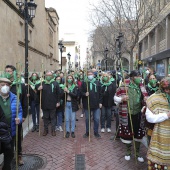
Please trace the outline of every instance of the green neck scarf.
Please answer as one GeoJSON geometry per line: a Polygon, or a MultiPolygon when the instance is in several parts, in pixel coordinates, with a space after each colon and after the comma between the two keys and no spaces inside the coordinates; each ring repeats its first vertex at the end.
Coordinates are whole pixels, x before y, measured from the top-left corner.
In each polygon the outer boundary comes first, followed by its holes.
{"type": "Polygon", "coordinates": [[[141,98],[141,91],[139,87],[134,83],[130,82],[129,86],[128,87],[136,90],[137,94],[137,101],[139,102],[141,98]]]}
{"type": "Polygon", "coordinates": [[[169,106],[170,108],[170,95],[166,94],[168,93],[162,92],[165,94],[168,101],[169,106]]]}
{"type": "Polygon", "coordinates": [[[63,84],[59,84],[59,87],[64,90],[64,88],[67,87],[63,84]]]}
{"type": "Polygon", "coordinates": [[[148,84],[148,88],[154,91],[155,92],[159,89],[156,85],[156,87],[152,87],[149,82],[148,84]]]}
{"type": "Polygon", "coordinates": [[[68,89],[71,93],[75,87],[75,84],[72,84],[69,88],[68,86],[68,89]]]}
{"type": "Polygon", "coordinates": [[[110,79],[111,82],[115,81],[115,80],[112,76],[110,79]]]}
{"type": "Polygon", "coordinates": [[[51,81],[44,80],[45,85],[46,84],[50,84],[49,85],[51,84],[52,89],[52,93],[54,90],[54,86],[53,82],[55,82],[55,80],[53,79],[49,80],[51,81]]]}
{"type": "Polygon", "coordinates": [[[37,80],[33,82],[29,80],[29,86],[30,84],[33,90],[34,90],[36,85],[41,83],[41,81],[39,80],[37,80]]]}
{"type": "Polygon", "coordinates": [[[22,94],[21,85],[21,79],[14,79],[14,80],[10,86],[12,87],[12,86],[16,85],[17,93],[22,94]]]}
{"type": "Polygon", "coordinates": [[[113,83],[109,80],[110,81],[106,83],[101,80],[102,87],[105,86],[105,91],[107,91],[108,86],[113,83]]]}
{"type": "Polygon", "coordinates": [[[94,78],[90,81],[88,78],[88,82],[90,83],[90,90],[92,90],[94,84],[95,88],[95,92],[97,92],[96,83],[93,83],[97,80],[94,78]]]}

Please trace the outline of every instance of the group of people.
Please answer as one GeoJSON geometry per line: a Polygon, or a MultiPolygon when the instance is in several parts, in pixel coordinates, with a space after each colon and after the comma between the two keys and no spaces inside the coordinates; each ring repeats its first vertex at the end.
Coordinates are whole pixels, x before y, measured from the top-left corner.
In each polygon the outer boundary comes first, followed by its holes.
{"type": "Polygon", "coordinates": [[[82,112],[81,117],[85,117],[86,130],[82,138],[86,138],[90,136],[89,123],[91,126],[91,115],[93,118],[93,133],[96,138],[100,138],[99,127],[101,133],[106,132],[111,133],[111,122],[113,114],[113,108],[118,107],[115,138],[120,138],[126,146],[125,160],[129,161],[131,158],[131,146],[134,144],[136,160],[140,162],[144,162],[143,158],[140,154],[140,146],[142,138],[147,135],[148,143],[149,146],[147,156],[149,170],[158,169],[163,170],[170,169],[170,114],[170,77],[161,78],[157,76],[152,67],[148,67],[146,71],[141,74],[137,69],[130,72],[122,71],[121,79],[117,73],[112,71],[106,72],[98,72],[94,69],[75,72],[73,70],[68,73],[60,71],[46,71],[41,76],[35,72],[32,73],[27,84],[18,80],[20,78],[15,67],[10,65],[6,65],[5,72],[0,79],[0,128],[0,152],[4,154],[4,163],[3,170],[11,169],[10,164],[13,158],[16,129],[18,125],[18,161],[19,165],[23,165],[22,154],[22,125],[28,113],[28,104],[30,105],[33,123],[32,132],[39,132],[40,128],[40,109],[42,109],[43,117],[43,136],[47,136],[49,132],[48,126],[51,122],[51,135],[56,137],[56,130],[63,131],[64,126],[65,138],[76,137],[75,131],[76,123],[76,113],[82,103],[82,112]]]}

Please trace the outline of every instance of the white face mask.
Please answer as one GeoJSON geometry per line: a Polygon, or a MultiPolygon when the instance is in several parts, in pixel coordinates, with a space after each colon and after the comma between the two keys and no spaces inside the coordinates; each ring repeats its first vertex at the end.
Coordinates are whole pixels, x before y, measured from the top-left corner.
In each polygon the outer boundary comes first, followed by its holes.
{"type": "Polygon", "coordinates": [[[93,75],[89,75],[88,78],[90,80],[92,80],[93,79],[93,75]]]}
{"type": "Polygon", "coordinates": [[[149,70],[146,70],[145,74],[146,73],[148,75],[150,73],[149,70]]]}
{"type": "Polygon", "coordinates": [[[1,91],[4,95],[5,94],[9,93],[10,89],[9,86],[5,86],[7,85],[1,87],[1,91]]]}

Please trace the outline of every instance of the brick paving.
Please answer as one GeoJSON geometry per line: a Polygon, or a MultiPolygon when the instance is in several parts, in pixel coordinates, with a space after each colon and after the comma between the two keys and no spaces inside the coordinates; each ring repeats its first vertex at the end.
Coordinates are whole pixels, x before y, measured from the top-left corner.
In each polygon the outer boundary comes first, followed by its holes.
{"type": "MultiPolygon", "coordinates": [[[[115,132],[115,121],[112,122],[112,133],[108,133],[106,132],[101,134],[101,139],[96,139],[93,134],[93,130],[91,130],[91,141],[89,142],[88,138],[86,139],[83,138],[83,134],[85,133],[85,123],[84,118],[80,118],[80,110],[77,114],[77,118],[79,119],[76,123],[76,128],[75,132],[76,138],[71,137],[67,139],[63,137],[63,132],[57,131],[57,136],[53,137],[50,133],[46,136],[39,136],[37,132],[29,132],[24,139],[23,144],[23,154],[34,154],[42,156],[46,159],[46,164],[42,169],[49,170],[75,170],[75,158],[76,154],[85,154],[85,164],[86,170],[147,170],[146,157],[146,149],[143,144],[141,147],[141,155],[145,158],[145,163],[136,163],[134,157],[129,161],[124,160],[125,147],[123,143],[119,140],[110,140],[110,138],[115,132]]],[[[50,126],[48,131],[50,132],[50,126]]],[[[41,129],[43,130],[43,126],[41,129]]],[[[133,151],[133,146],[132,149],[133,151]]]]}

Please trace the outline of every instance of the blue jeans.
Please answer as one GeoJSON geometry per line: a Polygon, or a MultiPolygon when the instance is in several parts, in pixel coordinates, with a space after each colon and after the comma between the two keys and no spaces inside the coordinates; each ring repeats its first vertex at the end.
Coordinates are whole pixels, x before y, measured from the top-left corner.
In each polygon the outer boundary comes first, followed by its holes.
{"type": "MultiPolygon", "coordinates": [[[[94,128],[94,133],[98,133],[99,124],[100,118],[100,109],[99,108],[97,109],[92,109],[89,111],[93,112],[94,125],[93,130],[94,128]]],[[[85,115],[86,120],[85,118],[86,127],[86,133],[89,133],[89,114],[88,110],[84,109],[85,115]]]]}
{"type": "Polygon", "coordinates": [[[58,128],[60,126],[62,126],[62,122],[63,112],[59,111],[59,113],[57,110],[56,114],[57,118],[57,124],[58,128]]]}
{"type": "Polygon", "coordinates": [[[105,128],[105,120],[107,123],[106,124],[106,128],[111,128],[111,107],[106,107],[102,106],[101,119],[101,128],[105,128]]]}
{"type": "Polygon", "coordinates": [[[72,106],[71,102],[66,102],[66,107],[65,111],[66,109],[65,114],[66,127],[66,131],[69,132],[70,132],[70,120],[71,122],[71,132],[74,132],[75,130],[75,115],[76,113],[72,111],[72,106]]]}
{"type": "Polygon", "coordinates": [[[35,101],[32,101],[31,104],[31,110],[32,116],[33,126],[39,125],[39,116],[40,108],[39,104],[35,104],[35,101]]]}

